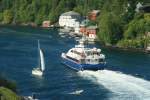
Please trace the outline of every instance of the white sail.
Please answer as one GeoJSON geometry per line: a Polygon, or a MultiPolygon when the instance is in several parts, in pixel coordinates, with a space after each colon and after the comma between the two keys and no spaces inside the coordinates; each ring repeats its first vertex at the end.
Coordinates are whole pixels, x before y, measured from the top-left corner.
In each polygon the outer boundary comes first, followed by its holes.
{"type": "Polygon", "coordinates": [[[44,56],[42,50],[40,48],[40,63],[41,67],[40,65],[42,71],[46,70],[45,69],[45,67],[44,56]]]}
{"type": "Polygon", "coordinates": [[[38,39],[38,45],[39,59],[39,63],[38,68],[34,68],[32,71],[32,74],[35,75],[42,76],[43,74],[44,69],[45,71],[45,67],[44,56],[42,50],[40,48],[40,44],[38,39]]]}

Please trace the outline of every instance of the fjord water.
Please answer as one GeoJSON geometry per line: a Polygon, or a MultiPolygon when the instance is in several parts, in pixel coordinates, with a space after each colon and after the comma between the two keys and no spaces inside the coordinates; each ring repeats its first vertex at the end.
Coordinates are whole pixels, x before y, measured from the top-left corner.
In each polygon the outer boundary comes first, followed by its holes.
{"type": "MultiPolygon", "coordinates": [[[[18,93],[25,96],[31,95],[32,93],[36,93],[37,98],[41,100],[149,100],[150,98],[150,54],[141,53],[139,52],[115,50],[105,48],[101,48],[102,52],[106,54],[106,59],[109,66],[105,70],[101,71],[89,71],[77,72],[68,68],[61,63],[61,53],[66,51],[74,46],[76,42],[72,37],[63,37],[59,36],[57,29],[46,29],[26,27],[8,26],[0,27],[0,72],[3,76],[8,78],[16,82],[18,89],[18,93]],[[31,74],[32,69],[38,65],[38,57],[37,42],[38,38],[40,41],[41,49],[43,50],[45,59],[46,68],[43,77],[36,77],[31,74]],[[82,93],[77,94],[79,90],[82,93]]],[[[99,47],[99,44],[94,45],[99,47]]]]}

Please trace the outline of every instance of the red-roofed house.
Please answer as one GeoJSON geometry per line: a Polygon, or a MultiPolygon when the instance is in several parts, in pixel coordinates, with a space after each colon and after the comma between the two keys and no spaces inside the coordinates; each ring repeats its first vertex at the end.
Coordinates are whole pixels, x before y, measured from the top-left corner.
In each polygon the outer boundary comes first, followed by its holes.
{"type": "Polygon", "coordinates": [[[86,26],[81,26],[80,28],[80,32],[86,36],[87,36],[87,38],[91,41],[95,41],[96,37],[97,26],[92,26],[84,27],[86,26]]]}

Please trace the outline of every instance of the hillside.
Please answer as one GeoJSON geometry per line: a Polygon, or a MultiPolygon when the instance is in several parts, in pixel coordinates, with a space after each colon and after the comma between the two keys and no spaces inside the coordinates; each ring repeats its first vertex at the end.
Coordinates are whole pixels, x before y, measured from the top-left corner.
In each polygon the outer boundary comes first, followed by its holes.
{"type": "Polygon", "coordinates": [[[146,48],[149,43],[150,45],[150,37],[148,37],[147,33],[150,32],[150,13],[148,12],[136,12],[135,10],[138,3],[149,5],[148,1],[146,0],[93,0],[0,0],[0,23],[3,24],[29,24],[33,23],[37,25],[41,25],[41,23],[45,20],[50,20],[52,23],[57,22],[59,15],[64,12],[72,10],[78,12],[83,16],[87,16],[88,12],[94,9],[98,9],[102,12],[101,13],[99,17],[96,21],[98,25],[99,29],[98,36],[100,41],[104,43],[106,45],[114,45],[119,47],[132,48],[146,48]]]}
{"type": "Polygon", "coordinates": [[[4,87],[0,87],[0,95],[1,97],[0,98],[3,100],[21,100],[21,97],[18,96],[12,91],[11,90],[4,87]]]}
{"type": "Polygon", "coordinates": [[[21,100],[21,97],[16,94],[16,84],[14,82],[10,81],[7,80],[2,77],[0,77],[0,100],[2,99],[3,100],[21,100]]]}

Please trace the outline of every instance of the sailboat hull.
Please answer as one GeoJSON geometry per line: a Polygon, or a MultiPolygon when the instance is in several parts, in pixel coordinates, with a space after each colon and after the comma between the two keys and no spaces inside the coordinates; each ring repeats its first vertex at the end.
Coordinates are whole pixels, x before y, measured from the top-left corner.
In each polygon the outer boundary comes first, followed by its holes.
{"type": "Polygon", "coordinates": [[[32,72],[33,76],[34,75],[42,76],[43,74],[43,73],[38,67],[37,69],[33,69],[32,72]]]}

